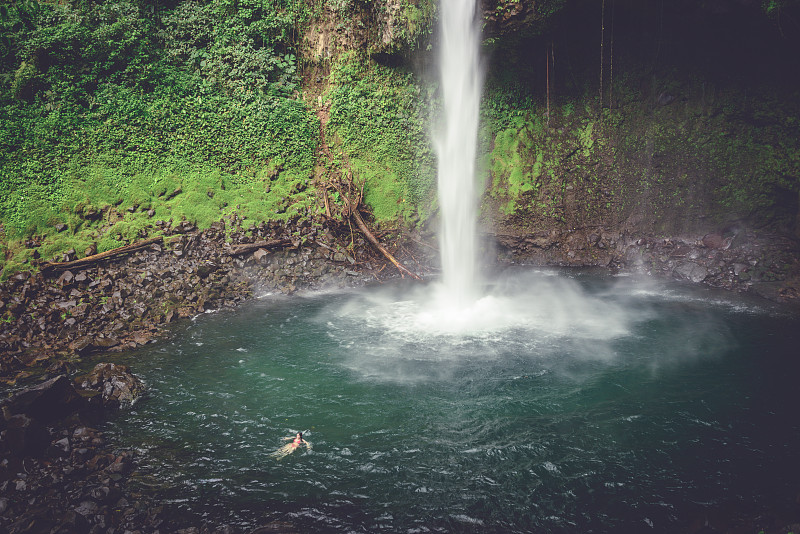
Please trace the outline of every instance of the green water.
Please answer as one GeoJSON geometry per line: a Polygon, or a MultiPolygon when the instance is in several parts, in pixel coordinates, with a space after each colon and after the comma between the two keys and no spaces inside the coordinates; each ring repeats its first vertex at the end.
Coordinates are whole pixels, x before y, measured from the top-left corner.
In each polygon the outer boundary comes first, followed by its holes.
{"type": "Polygon", "coordinates": [[[790,507],[799,486],[800,417],[795,406],[800,321],[776,308],[724,294],[628,278],[528,271],[503,276],[487,292],[491,296],[463,317],[449,310],[430,313],[435,286],[404,285],[290,298],[266,296],[234,312],[207,314],[176,330],[172,340],[122,356],[150,387],[150,395],[106,429],[117,445],[138,449],[141,468],[137,481],[186,515],[248,529],[273,520],[287,520],[308,531],[360,532],[677,532],[705,510],[721,508],[742,511],[790,507]],[[277,461],[267,456],[299,430],[314,447],[277,461]]]}

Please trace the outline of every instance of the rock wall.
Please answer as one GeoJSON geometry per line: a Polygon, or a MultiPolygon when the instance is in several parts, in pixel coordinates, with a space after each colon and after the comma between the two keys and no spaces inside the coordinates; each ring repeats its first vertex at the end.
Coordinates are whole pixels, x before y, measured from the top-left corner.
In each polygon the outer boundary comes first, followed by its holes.
{"type": "MultiPolygon", "coordinates": [[[[371,56],[398,56],[407,58],[427,48],[435,38],[438,0],[383,0],[379,2],[360,2],[356,0],[344,0],[339,2],[325,2],[318,8],[315,16],[303,31],[302,47],[303,58],[312,63],[321,64],[334,59],[344,52],[355,51],[371,56]]],[[[478,21],[482,27],[485,40],[493,40],[504,37],[537,34],[566,4],[566,0],[479,0],[478,21]]]]}
{"type": "Polygon", "coordinates": [[[553,231],[547,234],[493,234],[500,257],[507,261],[540,265],[583,267],[590,266],[602,267],[617,271],[627,271],[736,291],[753,293],[770,300],[800,306],[800,248],[797,243],[787,237],[774,234],[762,234],[743,228],[736,228],[724,233],[665,238],[644,234],[621,233],[599,227],[563,232],[553,231]]]}

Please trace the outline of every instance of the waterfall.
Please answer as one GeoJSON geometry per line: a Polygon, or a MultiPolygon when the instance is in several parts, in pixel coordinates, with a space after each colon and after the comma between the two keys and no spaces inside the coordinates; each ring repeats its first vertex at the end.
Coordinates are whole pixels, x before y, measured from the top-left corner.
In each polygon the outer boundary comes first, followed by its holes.
{"type": "Polygon", "coordinates": [[[480,30],[476,23],[476,0],[440,0],[441,41],[439,61],[441,91],[443,102],[443,122],[436,142],[438,158],[438,190],[441,218],[440,241],[444,296],[452,304],[459,306],[469,305],[477,298],[476,239],[476,221],[475,176],[477,139],[482,80],[479,56],[480,30]]]}

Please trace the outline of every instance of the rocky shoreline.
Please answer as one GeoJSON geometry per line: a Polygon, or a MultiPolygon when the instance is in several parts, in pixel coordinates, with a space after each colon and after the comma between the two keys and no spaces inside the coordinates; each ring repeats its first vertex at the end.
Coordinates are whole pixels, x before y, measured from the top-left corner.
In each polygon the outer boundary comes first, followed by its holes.
{"type": "MultiPolygon", "coordinates": [[[[90,354],[131,349],[159,338],[171,322],[211,310],[229,309],[261,292],[277,292],[288,294],[311,288],[356,286],[393,277],[397,271],[376,256],[361,239],[348,249],[337,236],[341,225],[325,222],[315,225],[304,221],[294,224],[265,223],[245,229],[235,219],[216,223],[204,232],[185,222],[174,225],[161,221],[156,225],[163,231],[164,240],[120,258],[71,269],[43,269],[37,273],[19,272],[0,286],[0,380],[12,385],[46,369],[53,359],[74,360],[90,354]]],[[[74,259],[74,251],[61,258],[66,262],[74,259]]],[[[417,270],[427,268],[417,264],[417,270]]]]}
{"type": "MultiPolygon", "coordinates": [[[[156,225],[164,233],[164,240],[120,258],[75,268],[43,269],[39,273],[18,272],[0,286],[0,380],[12,385],[46,369],[52,359],[75,360],[92,353],[128,350],[160,338],[170,322],[211,310],[231,308],[259,293],[274,292],[289,294],[308,289],[353,287],[394,278],[399,273],[360,238],[349,247],[350,231],[335,221],[279,223],[265,223],[245,229],[235,217],[201,231],[185,221],[174,225],[160,220],[156,225]]],[[[800,243],[787,237],[741,229],[698,236],[665,238],[594,229],[539,235],[494,234],[485,239],[500,263],[522,263],[540,266],[601,267],[616,271],[632,271],[756,295],[789,305],[800,306],[800,243]]],[[[423,275],[435,272],[436,250],[407,237],[396,245],[398,256],[412,270],[423,275]]],[[[64,254],[63,261],[74,260],[74,252],[64,254]]]]}
{"type": "MultiPolygon", "coordinates": [[[[181,524],[169,516],[169,510],[146,495],[132,495],[125,481],[136,465],[133,452],[111,450],[96,427],[122,404],[133,401],[140,388],[128,370],[99,365],[92,376],[70,380],[82,358],[92,354],[131,349],[162,337],[171,322],[210,310],[231,308],[263,291],[290,294],[307,289],[351,287],[394,278],[399,274],[361,240],[348,247],[349,231],[334,223],[265,224],[243,229],[234,217],[202,232],[184,221],[176,225],[160,221],[165,240],[123,257],[76,269],[16,274],[0,286],[0,378],[12,389],[40,380],[45,381],[17,392],[2,402],[3,417],[0,421],[0,533],[45,532],[236,532],[232,526],[202,526],[181,524]]],[[[595,231],[575,231],[543,236],[494,235],[490,241],[501,262],[559,266],[598,266],[618,271],[627,270],[754,294],[795,306],[800,300],[800,261],[796,243],[784,237],[742,231],[678,239],[595,231]]],[[[397,242],[398,257],[411,269],[422,274],[434,272],[435,251],[406,239],[402,247],[397,242]]],[[[274,524],[257,531],[295,532],[293,525],[274,524]]]]}
{"type": "Polygon", "coordinates": [[[125,366],[104,363],[96,365],[92,372],[74,382],[64,374],[65,368],[54,370],[60,373],[39,384],[17,392],[1,402],[0,443],[0,532],[32,532],[74,533],[83,532],[108,532],[110,528],[126,530],[127,526],[141,523],[142,504],[125,491],[125,480],[134,467],[132,453],[125,451],[111,451],[100,432],[94,426],[119,408],[132,405],[144,389],[143,385],[125,366]]]}
{"type": "Polygon", "coordinates": [[[680,236],[662,237],[594,228],[535,235],[496,235],[501,258],[505,260],[538,265],[552,265],[582,267],[601,267],[616,271],[628,271],[755,295],[793,307],[800,307],[800,242],[787,236],[750,230],[743,227],[734,227],[723,231],[694,236],[680,236]]]}

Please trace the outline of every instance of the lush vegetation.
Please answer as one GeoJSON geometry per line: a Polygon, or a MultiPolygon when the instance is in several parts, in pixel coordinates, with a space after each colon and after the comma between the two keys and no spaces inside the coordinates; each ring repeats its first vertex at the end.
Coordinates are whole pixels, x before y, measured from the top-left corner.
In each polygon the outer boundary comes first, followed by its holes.
{"type": "Polygon", "coordinates": [[[308,4],[284,0],[220,0],[208,3],[182,2],[171,8],[142,0],[119,0],[108,2],[44,3],[28,0],[0,7],[0,177],[0,214],[7,271],[27,261],[32,251],[24,242],[38,244],[43,256],[94,241],[100,252],[151,231],[156,219],[186,219],[204,227],[234,208],[246,220],[278,219],[305,212],[314,202],[306,187],[316,160],[318,121],[298,96],[297,26],[312,14],[308,4]],[[56,232],[57,224],[67,224],[68,232],[56,232]]]}
{"type": "Polygon", "coordinates": [[[746,89],[733,86],[717,88],[701,78],[670,82],[672,93],[685,95],[680,101],[662,102],[641,96],[627,78],[616,85],[616,106],[601,110],[597,98],[587,94],[583,99],[563,98],[551,103],[548,119],[545,103],[519,93],[518,86],[503,84],[492,86],[484,103],[485,137],[494,140],[487,148],[485,165],[491,179],[485,209],[493,209],[531,229],[563,224],[571,227],[596,224],[613,225],[632,216],[642,230],[667,233],[690,231],[701,226],[722,228],[735,221],[792,231],[797,213],[797,201],[800,188],[800,100],[797,95],[786,95],[771,87],[750,88],[750,102],[743,108],[746,89]]]}
{"type": "Polygon", "coordinates": [[[334,168],[344,168],[351,172],[357,185],[364,185],[364,196],[378,220],[412,219],[418,211],[428,212],[433,200],[431,195],[435,189],[435,164],[429,133],[430,88],[424,88],[410,73],[377,65],[371,65],[363,58],[351,52],[345,55],[334,65],[331,75],[331,88],[326,96],[330,103],[329,143],[333,146],[334,168]]]}
{"type": "MultiPolygon", "coordinates": [[[[437,108],[436,85],[422,82],[411,70],[411,57],[431,59],[434,0],[399,0],[393,3],[359,0],[172,0],[160,3],[154,0],[17,0],[0,5],[0,258],[4,276],[28,264],[37,253],[47,260],[70,248],[106,250],[159,231],[158,220],[187,220],[201,228],[233,212],[247,221],[283,220],[320,211],[315,179],[351,174],[378,224],[417,224],[435,213],[435,161],[430,136],[437,108]],[[310,31],[329,32],[331,47],[321,49],[303,39],[310,31]],[[331,157],[320,158],[320,117],[328,119],[326,137],[331,157]]],[[[736,218],[789,227],[796,220],[800,170],[800,97],[794,88],[744,73],[733,55],[725,72],[740,72],[742,81],[712,80],[699,69],[675,68],[691,47],[667,62],[660,35],[629,33],[617,46],[614,78],[608,70],[604,97],[598,94],[597,38],[599,13],[585,7],[593,2],[551,0],[539,4],[530,30],[500,43],[494,34],[484,42],[495,53],[484,100],[480,167],[487,190],[482,211],[533,231],[555,225],[615,224],[627,219],[655,231],[680,231],[679,220],[725,223],[736,218]],[[543,61],[561,70],[553,83],[543,61]],[[554,94],[544,94],[546,79],[554,94]],[[562,26],[542,24],[564,19],[562,26]]],[[[495,28],[514,23],[519,3],[504,0],[485,6],[483,22],[495,28]]],[[[797,0],[764,1],[757,11],[778,28],[797,0]]],[[[662,9],[631,10],[632,25],[664,25],[662,9]]],[[[768,55],[765,47],[757,58],[784,61],[782,54],[768,55]]],[[[685,43],[676,33],[664,43],[685,43]]],[[[722,51],[736,43],[719,42],[722,51]]],[[[684,28],[677,17],[671,27],[684,28]]]]}

